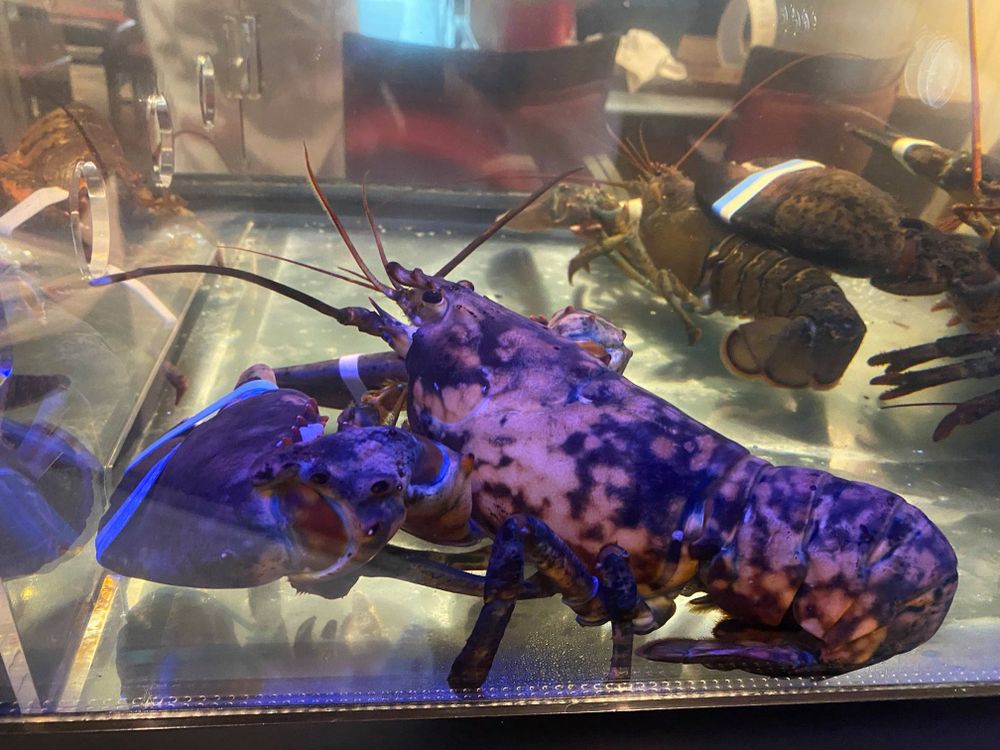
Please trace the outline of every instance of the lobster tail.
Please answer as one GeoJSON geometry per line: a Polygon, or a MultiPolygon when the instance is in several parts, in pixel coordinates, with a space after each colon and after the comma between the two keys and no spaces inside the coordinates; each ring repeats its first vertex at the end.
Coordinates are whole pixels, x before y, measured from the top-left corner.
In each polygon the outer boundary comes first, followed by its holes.
{"type": "Polygon", "coordinates": [[[729,370],[743,377],[758,378],[777,386],[827,388],[837,383],[859,347],[866,331],[865,325],[838,285],[822,270],[773,248],[731,237],[719,246],[709,274],[713,298],[724,312],[756,318],[730,333],[722,343],[722,358],[729,370]]]}
{"type": "Polygon", "coordinates": [[[802,628],[823,641],[823,661],[851,667],[876,662],[912,648],[928,639],[938,629],[951,603],[957,584],[957,561],[951,545],[922,512],[893,493],[866,484],[829,477],[812,509],[816,520],[810,542],[804,549],[810,568],[791,610],[802,628]],[[835,606],[830,603],[831,590],[841,594],[835,606]]]}
{"type": "Polygon", "coordinates": [[[667,639],[646,644],[641,653],[661,661],[704,663],[719,668],[738,668],[765,674],[830,675],[857,669],[912,649],[929,639],[941,625],[957,589],[957,561],[949,542],[921,511],[891,492],[863,483],[845,480],[818,470],[764,465],[747,491],[713,503],[712,516],[734,518],[742,511],[738,524],[714,524],[707,518],[705,527],[723,529],[701,564],[700,578],[712,601],[734,618],[719,624],[712,640],[667,639]]]}

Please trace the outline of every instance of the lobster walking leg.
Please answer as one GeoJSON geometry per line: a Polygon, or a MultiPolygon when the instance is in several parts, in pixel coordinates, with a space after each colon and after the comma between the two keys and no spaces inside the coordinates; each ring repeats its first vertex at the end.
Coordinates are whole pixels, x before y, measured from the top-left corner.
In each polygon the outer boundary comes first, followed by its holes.
{"type": "MultiPolygon", "coordinates": [[[[654,661],[685,664],[700,664],[713,668],[726,670],[738,669],[758,674],[774,674],[778,675],[799,674],[811,676],[823,676],[825,667],[817,664],[814,649],[788,642],[789,633],[781,633],[781,638],[769,640],[759,629],[748,628],[741,632],[733,632],[734,639],[720,638],[703,640],[679,638],[667,638],[645,644],[638,650],[639,654],[654,661]]],[[[802,633],[796,633],[795,637],[817,641],[802,633]]],[[[842,670],[830,668],[827,673],[835,674],[842,670]]]]}
{"type": "Polygon", "coordinates": [[[874,366],[886,365],[886,373],[897,372],[942,357],[958,357],[988,351],[995,353],[1000,352],[1000,336],[994,333],[970,333],[940,338],[930,343],[905,348],[879,354],[870,358],[868,364],[874,366]]]}
{"type": "Polygon", "coordinates": [[[691,346],[700,338],[701,331],[688,314],[684,305],[699,313],[706,312],[702,301],[687,288],[673,272],[668,269],[658,269],[652,268],[644,269],[648,276],[636,269],[636,265],[626,255],[614,254],[610,257],[618,266],[625,276],[645,287],[655,295],[662,297],[682,322],[688,334],[688,341],[691,346]]]}
{"type": "MultiPolygon", "coordinates": [[[[869,359],[869,365],[885,365],[885,373],[872,379],[872,385],[887,385],[891,388],[878,396],[881,401],[892,400],[931,387],[961,380],[987,378],[1000,374],[1000,336],[995,333],[968,333],[939,339],[930,343],[883,353],[869,359]],[[984,355],[968,358],[956,363],[916,370],[908,369],[941,357],[963,357],[976,354],[984,355]]],[[[958,426],[972,424],[1000,410],[1000,390],[984,394],[962,403],[954,404],[955,408],[939,422],[932,436],[933,441],[940,441],[948,437],[958,426]]]]}
{"type": "Polygon", "coordinates": [[[581,248],[568,264],[568,279],[571,283],[574,276],[580,269],[589,270],[590,263],[602,256],[611,255],[618,249],[619,245],[625,241],[626,237],[622,235],[605,236],[581,248]]]}
{"type": "MultiPolygon", "coordinates": [[[[461,570],[447,563],[448,554],[437,558],[434,553],[387,545],[354,577],[337,578],[297,585],[297,590],[321,596],[328,599],[338,599],[346,596],[360,577],[390,578],[444,591],[477,597],[483,595],[484,577],[461,570]]],[[[531,587],[529,594],[538,587],[531,587]]],[[[523,592],[521,598],[531,598],[525,596],[523,592]]]]}
{"type": "Polygon", "coordinates": [[[907,395],[926,388],[966,379],[979,379],[992,377],[1000,373],[1000,359],[991,358],[975,358],[956,363],[910,372],[894,372],[875,377],[870,381],[872,385],[887,385],[893,387],[879,395],[879,400],[889,400],[907,395]]]}
{"type": "Polygon", "coordinates": [[[933,441],[939,441],[948,437],[957,426],[972,424],[1000,410],[1000,390],[994,390],[959,404],[939,422],[932,435],[933,441]]]}
{"type": "Polygon", "coordinates": [[[518,514],[507,519],[497,532],[486,576],[483,607],[465,646],[453,664],[447,681],[453,689],[477,689],[487,677],[511,616],[522,586],[525,560],[530,559],[542,575],[553,583],[567,605],[575,611],[581,624],[597,624],[607,620],[606,609],[597,594],[600,585],[575,554],[546,524],[536,518],[518,514]]]}
{"type": "Polygon", "coordinates": [[[638,592],[635,578],[628,564],[628,553],[616,544],[611,544],[603,548],[598,558],[598,577],[600,582],[602,598],[612,621],[612,632],[613,646],[611,663],[607,677],[608,681],[621,681],[630,679],[635,629],[633,623],[643,604],[638,592]]]}

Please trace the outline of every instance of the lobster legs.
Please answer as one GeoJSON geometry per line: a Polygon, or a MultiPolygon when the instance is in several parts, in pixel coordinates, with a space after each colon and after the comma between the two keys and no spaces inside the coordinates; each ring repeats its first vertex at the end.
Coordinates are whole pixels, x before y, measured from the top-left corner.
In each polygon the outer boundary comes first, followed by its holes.
{"type": "Polygon", "coordinates": [[[628,278],[643,286],[652,293],[664,299],[683,324],[688,335],[689,343],[693,345],[702,333],[686,311],[690,309],[700,314],[707,312],[703,303],[694,293],[690,291],[670,269],[661,269],[655,265],[638,238],[631,234],[608,235],[602,232],[602,237],[581,249],[569,262],[568,273],[570,282],[578,269],[589,269],[589,264],[598,257],[608,256],[628,278]]]}
{"type": "Polygon", "coordinates": [[[735,620],[725,620],[714,629],[712,639],[667,638],[645,644],[638,650],[639,654],[653,661],[687,664],[699,664],[718,669],[739,669],[758,674],[818,676],[840,673],[841,669],[823,665],[818,658],[821,642],[816,638],[802,631],[793,631],[762,627],[735,620]]]}
{"type": "MultiPolygon", "coordinates": [[[[993,333],[971,333],[941,338],[930,343],[879,354],[869,359],[869,365],[886,367],[885,373],[872,379],[871,384],[891,386],[878,397],[883,401],[891,400],[928,388],[965,379],[980,379],[1000,375],[1000,335],[993,333]],[[909,368],[943,357],[957,358],[966,357],[959,362],[916,370],[909,368]]],[[[996,390],[955,405],[955,409],[940,421],[932,436],[934,442],[946,439],[957,426],[973,423],[1000,410],[1000,390],[996,390]]]]}
{"type": "Polygon", "coordinates": [[[550,583],[563,598],[563,602],[577,613],[577,621],[583,625],[599,625],[611,619],[613,623],[613,655],[608,679],[627,679],[630,673],[632,650],[633,620],[649,620],[649,610],[638,595],[635,580],[627,564],[627,555],[618,545],[608,545],[601,552],[598,562],[600,577],[593,576],[576,554],[542,520],[517,513],[506,520],[496,534],[486,576],[483,607],[465,646],[453,664],[447,681],[453,689],[477,689],[487,677],[518,598],[525,598],[522,589],[525,562],[531,562],[537,567],[539,575],[550,583]]]}

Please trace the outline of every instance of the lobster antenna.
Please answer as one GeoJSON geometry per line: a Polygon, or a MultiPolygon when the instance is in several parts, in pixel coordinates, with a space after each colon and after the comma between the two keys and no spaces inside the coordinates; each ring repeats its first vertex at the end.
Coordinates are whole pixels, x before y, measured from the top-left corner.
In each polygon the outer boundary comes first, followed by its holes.
{"type": "Polygon", "coordinates": [[[262,251],[237,245],[220,244],[216,248],[235,250],[273,259],[282,262],[298,266],[344,281],[358,285],[373,291],[379,291],[376,287],[367,282],[366,278],[362,276],[362,281],[342,275],[314,265],[262,251]]]}
{"type": "MultiPolygon", "coordinates": [[[[847,114],[856,114],[862,116],[883,127],[889,127],[889,122],[870,111],[858,106],[844,103],[829,99],[822,99],[819,103],[833,110],[847,114]]],[[[853,126],[850,122],[844,122],[848,126],[853,126]]]]}
{"type": "Polygon", "coordinates": [[[309,182],[315,194],[332,222],[335,226],[353,258],[370,282],[387,297],[394,298],[394,290],[382,283],[371,271],[364,261],[351,239],[345,227],[321,189],[310,162],[307,146],[303,143],[305,162],[309,182]]]}
{"type": "Polygon", "coordinates": [[[879,409],[893,409],[913,407],[921,407],[944,406],[956,407],[960,405],[958,402],[915,402],[913,403],[897,404],[881,405],[879,409]]]}
{"type": "Polygon", "coordinates": [[[760,89],[790,69],[805,61],[825,56],[826,53],[817,53],[802,56],[786,63],[774,71],[752,87],[725,112],[721,115],[698,137],[687,151],[673,164],[673,168],[679,168],[701,145],[719,127],[747,100],[760,89]]]}
{"type": "Polygon", "coordinates": [[[262,287],[298,302],[322,314],[344,323],[348,317],[348,311],[333,306],[294,288],[247,271],[221,266],[194,264],[179,264],[173,265],[142,267],[136,269],[95,278],[89,281],[89,286],[100,286],[149,276],[186,273],[210,274],[237,278],[262,287]]]}
{"type": "Polygon", "coordinates": [[[546,182],[515,207],[504,214],[460,251],[437,272],[436,276],[444,277],[468,257],[471,253],[495,234],[514,218],[526,209],[550,189],[578,171],[582,168],[575,168],[565,172],[546,182]]]}
{"type": "MultiPolygon", "coordinates": [[[[494,178],[500,178],[505,177],[531,179],[540,181],[552,179],[552,175],[526,170],[505,170],[485,173],[479,176],[470,178],[459,178],[450,180],[448,184],[461,184],[477,182],[494,178]]],[[[572,175],[565,178],[565,182],[594,185],[603,185],[620,188],[627,188],[632,187],[628,182],[615,181],[598,178],[591,175],[572,175]]]]}
{"type": "Polygon", "coordinates": [[[109,171],[103,161],[96,145],[88,133],[85,125],[72,113],[68,107],[64,105],[60,105],[59,107],[73,125],[86,144],[94,161],[103,175],[107,177],[109,171]]]}
{"type": "Polygon", "coordinates": [[[367,172],[361,184],[363,210],[370,226],[374,237],[382,265],[390,281],[395,289],[400,290],[400,286],[388,271],[388,262],[381,237],[381,233],[378,228],[368,202],[366,182],[367,182],[367,172]]]}
{"type": "Polygon", "coordinates": [[[982,179],[982,145],[981,122],[981,95],[979,81],[979,71],[975,24],[975,5],[974,0],[967,0],[970,65],[971,107],[971,147],[972,192],[977,197],[981,195],[980,183],[982,179]]]}

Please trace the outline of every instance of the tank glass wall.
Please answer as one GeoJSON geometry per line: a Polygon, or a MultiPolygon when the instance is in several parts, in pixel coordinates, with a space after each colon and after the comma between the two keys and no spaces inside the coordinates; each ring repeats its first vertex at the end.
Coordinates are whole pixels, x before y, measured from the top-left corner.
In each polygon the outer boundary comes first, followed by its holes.
{"type": "Polygon", "coordinates": [[[1000,7],[984,0],[709,0],[453,0],[427,3],[383,0],[111,0],[51,3],[0,0],[0,722],[56,712],[104,717],[172,710],[431,707],[448,714],[520,703],[551,711],[577,700],[620,704],[788,701],[995,692],[999,683],[997,440],[1000,433],[1000,160],[1000,7]],[[540,195],[451,270],[450,260],[534,191],[540,195]],[[341,228],[315,197],[309,170],[341,228]]]}

